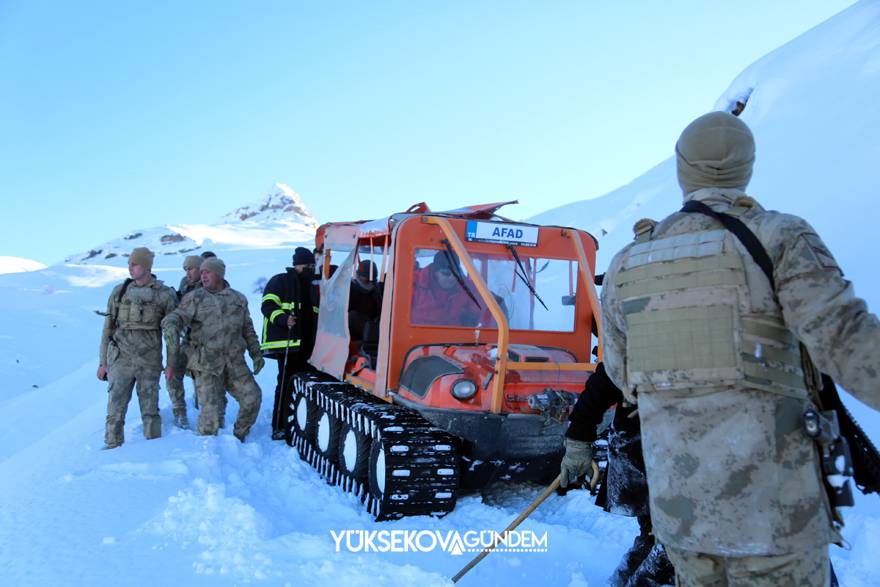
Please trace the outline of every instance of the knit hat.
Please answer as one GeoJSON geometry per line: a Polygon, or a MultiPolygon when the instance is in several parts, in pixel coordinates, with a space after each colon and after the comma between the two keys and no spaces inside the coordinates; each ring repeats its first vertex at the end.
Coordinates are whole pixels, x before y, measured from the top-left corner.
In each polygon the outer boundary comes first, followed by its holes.
{"type": "Polygon", "coordinates": [[[449,254],[445,251],[439,251],[434,255],[431,267],[432,271],[445,270],[452,270],[449,259],[449,254]]]}
{"type": "Polygon", "coordinates": [[[205,251],[200,254],[201,259],[214,258],[218,256],[213,252],[211,251],[205,251]]]}
{"type": "Polygon", "coordinates": [[[200,271],[209,271],[218,275],[221,279],[225,278],[226,267],[224,262],[220,259],[216,257],[212,257],[203,260],[200,267],[200,271]]]}
{"type": "Polygon", "coordinates": [[[199,256],[190,255],[185,257],[183,264],[184,270],[195,269],[199,269],[203,261],[203,257],[199,256]]]}
{"type": "Polygon", "coordinates": [[[152,269],[154,253],[145,247],[138,247],[132,251],[129,257],[129,263],[138,265],[144,268],[148,271],[152,269]]]}
{"type": "Polygon", "coordinates": [[[292,262],[293,266],[302,265],[315,265],[315,258],[313,253],[309,250],[303,247],[297,247],[294,252],[292,262]]]}
{"type": "Polygon", "coordinates": [[[685,194],[707,187],[724,187],[745,190],[751,178],[755,155],[755,145],[753,136],[747,125],[737,117],[725,112],[712,112],[696,119],[684,129],[675,147],[677,166],[678,181],[685,194]]]}
{"type": "Polygon", "coordinates": [[[356,272],[357,276],[361,277],[365,279],[376,279],[377,275],[377,268],[376,264],[368,260],[362,260],[359,264],[356,272]]]}

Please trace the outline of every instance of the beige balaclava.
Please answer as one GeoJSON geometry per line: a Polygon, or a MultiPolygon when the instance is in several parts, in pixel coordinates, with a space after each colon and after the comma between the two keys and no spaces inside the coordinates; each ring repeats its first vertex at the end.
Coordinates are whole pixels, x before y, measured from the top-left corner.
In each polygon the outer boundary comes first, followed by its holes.
{"type": "Polygon", "coordinates": [[[221,259],[214,257],[203,260],[200,267],[201,271],[209,271],[218,275],[221,279],[225,279],[225,272],[226,268],[225,264],[221,259]]]}
{"type": "Polygon", "coordinates": [[[152,268],[154,256],[154,253],[145,247],[138,247],[132,251],[129,257],[129,263],[136,264],[144,268],[149,272],[152,268]]]}
{"type": "Polygon", "coordinates": [[[678,181],[685,194],[707,187],[737,188],[744,191],[751,178],[755,155],[755,145],[753,136],[747,125],[737,117],[725,112],[712,112],[696,119],[684,129],[675,146],[678,181]]]}

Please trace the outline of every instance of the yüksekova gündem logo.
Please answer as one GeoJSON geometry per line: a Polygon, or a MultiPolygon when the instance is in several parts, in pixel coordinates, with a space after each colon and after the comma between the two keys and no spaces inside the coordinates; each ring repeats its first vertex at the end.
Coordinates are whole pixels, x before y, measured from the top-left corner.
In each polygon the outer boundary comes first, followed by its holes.
{"type": "Polygon", "coordinates": [[[454,555],[460,555],[467,552],[479,552],[496,544],[494,552],[548,552],[548,542],[546,530],[541,536],[530,530],[519,531],[513,530],[503,533],[492,530],[430,530],[384,529],[382,530],[350,530],[330,531],[337,553],[343,550],[358,553],[390,553],[432,552],[438,550],[454,555]]]}

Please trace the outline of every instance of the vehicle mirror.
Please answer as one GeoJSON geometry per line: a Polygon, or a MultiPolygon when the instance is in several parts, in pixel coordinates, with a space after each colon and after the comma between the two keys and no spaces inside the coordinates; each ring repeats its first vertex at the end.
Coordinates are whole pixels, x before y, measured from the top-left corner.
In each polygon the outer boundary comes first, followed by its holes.
{"type": "Polygon", "coordinates": [[[575,306],[576,295],[562,295],[561,302],[562,306],[575,306]]]}

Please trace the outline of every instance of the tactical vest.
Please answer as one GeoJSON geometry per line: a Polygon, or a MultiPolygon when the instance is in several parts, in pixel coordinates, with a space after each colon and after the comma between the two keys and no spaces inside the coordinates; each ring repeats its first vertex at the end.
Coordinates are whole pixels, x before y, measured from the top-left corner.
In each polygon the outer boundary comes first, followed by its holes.
{"type": "Polygon", "coordinates": [[[158,289],[151,285],[146,287],[128,286],[121,300],[117,302],[116,322],[119,329],[140,330],[159,330],[162,317],[162,311],[159,305],[158,289]]]}
{"type": "Polygon", "coordinates": [[[735,245],[733,235],[723,228],[654,238],[653,226],[637,225],[637,241],[626,254],[615,282],[627,329],[626,352],[627,385],[640,392],[647,391],[695,394],[702,388],[748,387],[796,398],[807,397],[798,342],[779,316],[755,312],[749,293],[744,263],[750,262],[735,245]]]}

